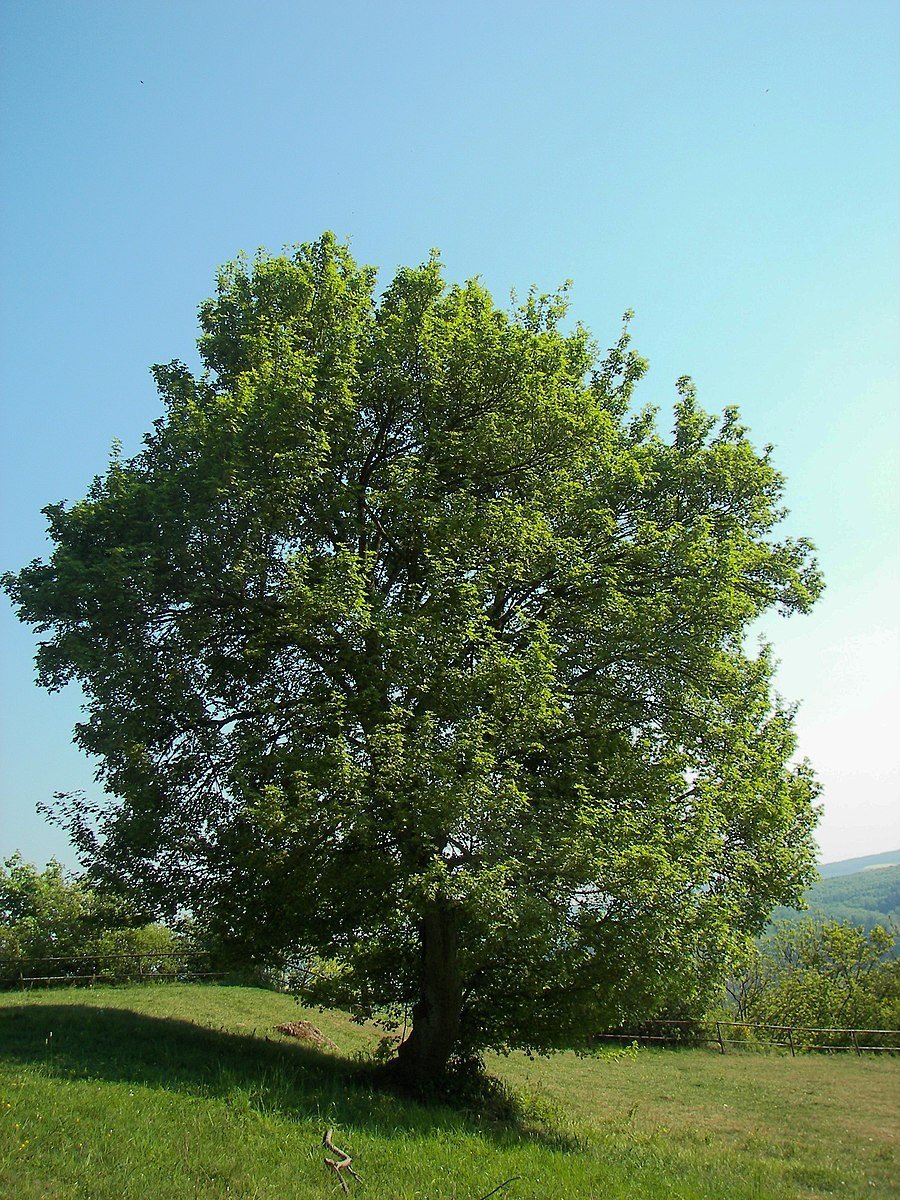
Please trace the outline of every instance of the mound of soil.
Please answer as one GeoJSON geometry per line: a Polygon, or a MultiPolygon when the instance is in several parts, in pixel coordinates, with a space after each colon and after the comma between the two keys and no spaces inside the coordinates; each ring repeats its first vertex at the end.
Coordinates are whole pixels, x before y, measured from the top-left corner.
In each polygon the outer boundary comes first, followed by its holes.
{"type": "Polygon", "coordinates": [[[287,1036],[292,1037],[331,1049],[337,1050],[336,1044],[308,1021],[282,1023],[275,1027],[277,1031],[287,1036]]]}

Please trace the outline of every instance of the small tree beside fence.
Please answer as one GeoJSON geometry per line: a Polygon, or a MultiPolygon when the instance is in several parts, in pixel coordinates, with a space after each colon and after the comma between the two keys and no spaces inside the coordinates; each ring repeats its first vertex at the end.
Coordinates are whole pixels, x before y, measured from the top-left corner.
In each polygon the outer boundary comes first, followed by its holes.
{"type": "Polygon", "coordinates": [[[149,922],[145,915],[113,897],[101,895],[89,887],[84,879],[70,875],[54,860],[41,870],[15,854],[0,865],[0,987],[50,982],[148,977],[174,977],[184,973],[198,974],[197,952],[187,940],[165,925],[149,922]]]}
{"type": "Polygon", "coordinates": [[[769,934],[753,945],[726,985],[728,1005],[736,1021],[762,1027],[785,1028],[808,1028],[820,1034],[834,1031],[839,1035],[849,1031],[900,1027],[900,963],[896,931],[876,926],[871,931],[848,923],[808,919],[778,922],[769,934]]]}

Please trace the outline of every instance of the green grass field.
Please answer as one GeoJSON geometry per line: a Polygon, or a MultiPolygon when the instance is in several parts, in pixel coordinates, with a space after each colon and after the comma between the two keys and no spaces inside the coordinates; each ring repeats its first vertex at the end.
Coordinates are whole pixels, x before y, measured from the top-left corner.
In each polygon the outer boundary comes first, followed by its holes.
{"type": "Polygon", "coordinates": [[[475,1112],[423,1106],[376,1091],[359,1080],[359,1061],[378,1043],[379,1029],[354,1025],[344,1014],[302,1011],[290,997],[259,989],[206,985],[159,985],[0,994],[0,1196],[24,1200],[126,1200],[236,1197],[285,1200],[341,1196],[338,1178],[323,1165],[322,1134],[333,1125],[337,1145],[350,1151],[363,1183],[349,1180],[350,1193],[378,1200],[476,1200],[515,1175],[496,1195],[504,1200],[750,1198],[900,1196],[897,1156],[900,1059],[815,1056],[647,1049],[616,1057],[578,1058],[568,1053],[533,1061],[517,1055],[490,1060],[490,1070],[520,1097],[521,1115],[504,1123],[475,1112]],[[317,1051],[274,1032],[276,1023],[308,1018],[337,1044],[338,1052],[317,1051]]]}

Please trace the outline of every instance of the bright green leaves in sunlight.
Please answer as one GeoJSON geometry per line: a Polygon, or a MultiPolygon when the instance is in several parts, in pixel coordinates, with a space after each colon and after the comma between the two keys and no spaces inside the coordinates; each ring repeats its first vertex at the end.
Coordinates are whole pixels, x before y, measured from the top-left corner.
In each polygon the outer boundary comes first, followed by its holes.
{"type": "Polygon", "coordinates": [[[767,451],[756,452],[732,408],[720,420],[700,411],[689,380],[679,381],[671,439],[631,399],[646,365],[623,334],[604,358],[582,327],[565,325],[565,298],[531,296],[518,311],[500,312],[480,282],[448,287],[436,255],[376,292],[374,275],[328,235],[285,256],[232,263],[201,310],[203,374],[176,363],[154,369],[165,411],[133,459],[116,456],[82,503],[47,508],[54,554],[4,579],[22,617],[40,630],[39,681],[51,689],[79,679],[88,703],[75,739],[100,762],[101,800],[69,810],[70,827],[94,877],[153,900],[160,913],[188,906],[233,953],[258,959],[317,955],[335,962],[343,1000],[363,1012],[414,1010],[414,1032],[400,1058],[419,1077],[441,1070],[450,1055],[492,1046],[576,1044],[600,1026],[700,993],[775,904],[793,901],[810,874],[816,786],[807,767],[792,767],[791,713],[772,697],[770,659],[745,652],[747,626],[769,608],[806,612],[821,587],[808,543],[776,538],[784,484],[767,451]]]}

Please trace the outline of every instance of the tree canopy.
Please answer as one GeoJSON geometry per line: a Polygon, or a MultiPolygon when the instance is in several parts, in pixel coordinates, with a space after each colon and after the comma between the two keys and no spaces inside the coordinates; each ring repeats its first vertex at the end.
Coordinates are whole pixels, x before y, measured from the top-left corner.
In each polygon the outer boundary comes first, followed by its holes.
{"type": "Polygon", "coordinates": [[[566,295],[538,296],[502,312],[479,281],[447,286],[436,254],[377,292],[375,273],[327,234],[286,254],[230,264],[200,312],[202,373],[175,362],[153,369],[166,411],[132,459],[117,452],[82,502],[47,507],[53,555],[3,580],[21,615],[41,632],[37,679],[51,691],[77,679],[87,699],[75,740],[98,760],[102,799],[70,808],[71,832],[92,874],[166,910],[187,906],[236,952],[259,959],[314,953],[337,961],[346,994],[360,1012],[413,1007],[412,1033],[400,1049],[398,1069],[414,1080],[441,1072],[449,1057],[496,1045],[542,1049],[580,1042],[601,1027],[702,989],[777,903],[792,903],[810,877],[816,784],[807,765],[793,766],[792,711],[773,694],[770,653],[746,651],[747,627],[766,610],[807,611],[821,588],[809,543],[776,536],[784,485],[767,449],[757,452],[732,407],[717,419],[700,410],[690,379],[678,380],[672,435],[660,434],[654,411],[634,408],[631,393],[647,365],[630,347],[627,323],[613,349],[601,355],[584,328],[565,323],[566,295]]]}

